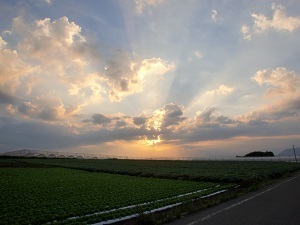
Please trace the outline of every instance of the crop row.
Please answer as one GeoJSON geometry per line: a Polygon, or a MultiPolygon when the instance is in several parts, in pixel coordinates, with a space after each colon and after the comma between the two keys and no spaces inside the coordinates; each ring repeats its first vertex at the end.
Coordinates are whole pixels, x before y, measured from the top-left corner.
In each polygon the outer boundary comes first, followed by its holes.
{"type": "Polygon", "coordinates": [[[165,161],[143,160],[119,160],[71,159],[23,159],[20,161],[30,163],[77,169],[95,172],[103,172],[107,173],[128,175],[135,176],[150,177],[187,180],[217,182],[244,182],[255,179],[256,180],[261,180],[278,177],[286,173],[295,171],[300,169],[300,164],[285,162],[264,162],[258,161],[254,162],[244,161],[165,161]]]}
{"type": "Polygon", "coordinates": [[[74,223],[81,221],[99,221],[139,212],[140,208],[151,209],[197,197],[218,190],[224,187],[216,187],[215,183],[202,182],[180,181],[152,178],[146,178],[113,174],[95,173],[84,171],[61,168],[0,168],[0,205],[1,211],[0,220],[0,224],[40,224],[56,221],[63,224],[74,223]],[[175,198],[173,197],[203,189],[210,189],[207,191],[202,192],[175,198]],[[78,217],[78,220],[70,220],[69,217],[78,217]]]}

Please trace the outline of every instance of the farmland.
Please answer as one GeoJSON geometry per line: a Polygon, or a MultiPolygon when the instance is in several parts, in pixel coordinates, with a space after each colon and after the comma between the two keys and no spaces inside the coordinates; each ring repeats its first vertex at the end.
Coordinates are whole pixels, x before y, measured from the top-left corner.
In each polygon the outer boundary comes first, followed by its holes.
{"type": "Polygon", "coordinates": [[[300,169],[299,165],[294,163],[274,162],[227,162],[205,161],[201,162],[191,161],[169,161],[105,160],[53,159],[39,159],[5,158],[0,160],[0,205],[1,209],[0,224],[81,224],[86,223],[90,224],[135,214],[174,204],[191,201],[222,190],[230,190],[239,185],[248,185],[252,182],[275,178],[300,169]]]}
{"type": "Polygon", "coordinates": [[[77,169],[95,172],[102,172],[107,173],[129,175],[133,176],[150,177],[198,181],[229,182],[246,182],[250,179],[261,180],[278,177],[288,172],[291,172],[299,169],[299,165],[294,163],[278,162],[251,161],[247,162],[243,161],[166,161],[144,160],[118,160],[114,159],[106,160],[88,159],[90,160],[64,159],[41,159],[35,158],[33,159],[22,159],[22,162],[28,162],[38,164],[54,166],[77,169]]]}

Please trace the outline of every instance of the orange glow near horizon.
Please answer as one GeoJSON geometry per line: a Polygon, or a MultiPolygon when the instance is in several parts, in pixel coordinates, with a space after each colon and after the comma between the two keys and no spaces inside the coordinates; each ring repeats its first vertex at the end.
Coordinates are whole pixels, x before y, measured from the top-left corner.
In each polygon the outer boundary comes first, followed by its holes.
{"type": "Polygon", "coordinates": [[[162,135],[158,135],[156,138],[153,134],[153,139],[149,139],[146,137],[142,140],[138,140],[137,143],[140,144],[148,146],[152,146],[162,142],[161,138],[160,136],[162,135]]]}

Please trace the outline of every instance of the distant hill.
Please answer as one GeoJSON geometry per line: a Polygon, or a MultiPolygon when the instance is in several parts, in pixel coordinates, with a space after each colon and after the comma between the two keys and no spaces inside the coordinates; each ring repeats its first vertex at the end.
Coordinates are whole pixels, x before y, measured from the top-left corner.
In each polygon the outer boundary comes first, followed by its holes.
{"type": "Polygon", "coordinates": [[[5,156],[24,156],[29,153],[33,152],[33,150],[25,149],[21,149],[23,150],[18,150],[14,151],[6,152],[0,155],[5,156]]]}
{"type": "Polygon", "coordinates": [[[274,157],[274,153],[270,151],[263,152],[261,151],[253,151],[255,152],[251,152],[245,155],[245,157],[274,157]]]}
{"type": "MultiPolygon", "coordinates": [[[[294,156],[294,151],[292,147],[291,149],[287,149],[282,151],[282,152],[277,155],[278,156],[294,156]]],[[[299,156],[300,156],[300,148],[295,148],[296,155],[299,156]]]]}

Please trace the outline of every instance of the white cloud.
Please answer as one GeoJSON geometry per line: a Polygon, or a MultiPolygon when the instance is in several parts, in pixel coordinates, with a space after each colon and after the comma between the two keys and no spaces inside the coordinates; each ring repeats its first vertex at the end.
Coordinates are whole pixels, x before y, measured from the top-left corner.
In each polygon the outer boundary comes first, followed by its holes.
{"type": "Polygon", "coordinates": [[[137,14],[142,15],[146,8],[148,8],[150,6],[155,6],[161,4],[163,0],[135,0],[135,6],[136,4],[135,10],[137,14]]]}
{"type": "Polygon", "coordinates": [[[241,28],[241,32],[242,34],[244,39],[247,40],[251,40],[252,36],[251,38],[250,27],[246,25],[243,25],[241,28]]]}
{"type": "Polygon", "coordinates": [[[246,40],[250,41],[252,38],[254,33],[261,33],[266,31],[270,29],[273,29],[277,31],[285,31],[292,32],[300,27],[300,17],[297,17],[287,16],[285,7],[279,4],[274,4],[273,2],[272,7],[272,11],[273,13],[271,18],[270,18],[263,14],[260,14],[252,13],[251,16],[253,20],[253,25],[252,27],[246,24],[242,25],[241,30],[240,30],[242,34],[244,40],[246,40]]]}
{"type": "Polygon", "coordinates": [[[199,51],[195,51],[195,54],[196,58],[201,59],[204,57],[202,52],[199,51]]]}
{"type": "Polygon", "coordinates": [[[227,95],[233,92],[234,90],[234,88],[232,87],[230,87],[226,85],[223,84],[219,86],[218,89],[213,90],[205,92],[208,94],[215,95],[227,95]]]}
{"type": "Polygon", "coordinates": [[[300,18],[296,17],[289,17],[286,15],[286,11],[284,7],[285,6],[273,4],[272,7],[273,13],[273,17],[270,19],[264,15],[262,14],[256,14],[254,13],[250,15],[252,16],[254,23],[254,28],[256,32],[262,32],[268,29],[272,28],[279,31],[284,30],[291,32],[300,27],[300,18]]]}
{"type": "Polygon", "coordinates": [[[51,5],[53,2],[53,0],[44,0],[47,4],[51,5]]]}
{"type": "Polygon", "coordinates": [[[266,69],[255,72],[257,73],[251,78],[255,81],[260,85],[266,84],[273,87],[267,89],[266,94],[267,95],[281,94],[285,94],[299,92],[300,82],[300,76],[294,71],[288,71],[286,68],[280,67],[274,70],[272,69],[266,69]]]}
{"type": "MultiPolygon", "coordinates": [[[[155,76],[163,74],[174,68],[174,64],[166,61],[160,58],[136,59],[131,59],[127,53],[121,50],[116,50],[106,62],[106,69],[104,73],[98,72],[100,64],[105,65],[100,55],[99,50],[89,38],[83,35],[81,27],[74,22],[69,21],[68,17],[63,17],[57,20],[52,21],[48,18],[28,23],[22,17],[18,17],[13,20],[13,30],[14,34],[18,34],[19,40],[17,47],[18,51],[6,49],[6,43],[1,37],[0,42],[0,50],[5,52],[1,56],[6,57],[1,61],[6,63],[6,67],[0,69],[7,71],[0,71],[0,79],[11,80],[10,89],[15,90],[19,83],[19,76],[26,75],[22,89],[26,89],[25,92],[28,96],[32,91],[32,87],[40,82],[52,80],[54,87],[64,85],[70,95],[80,98],[101,99],[108,93],[111,101],[120,101],[126,96],[141,91],[146,80],[150,78],[152,82],[155,76]],[[29,77],[30,69],[35,69],[29,77]],[[26,63],[21,61],[26,59],[26,63]]],[[[148,4],[155,4],[155,2],[150,3],[148,4]]]]}
{"type": "Polygon", "coordinates": [[[74,96],[81,98],[89,99],[93,101],[98,100],[98,101],[103,99],[105,97],[103,97],[107,92],[107,91],[104,87],[106,82],[105,80],[100,74],[96,73],[92,73],[75,79],[71,79],[70,82],[71,83],[68,92],[69,95],[74,96]]]}
{"type": "Polygon", "coordinates": [[[151,80],[152,81],[158,79],[157,75],[158,76],[162,75],[174,68],[174,63],[170,63],[159,58],[152,58],[141,60],[137,60],[131,59],[127,53],[121,50],[117,50],[111,57],[107,62],[105,69],[104,77],[107,78],[107,82],[110,88],[109,96],[112,101],[121,101],[123,97],[143,90],[143,85],[147,85],[145,81],[151,80]]]}
{"type": "Polygon", "coordinates": [[[216,22],[217,21],[217,17],[218,13],[217,10],[212,10],[211,13],[211,18],[213,22],[216,22]]]}
{"type": "Polygon", "coordinates": [[[33,23],[30,24],[24,21],[23,17],[17,17],[13,19],[13,29],[21,38],[17,48],[28,57],[40,60],[44,63],[58,63],[60,60],[64,63],[69,62],[76,63],[76,60],[80,61],[84,61],[82,57],[84,52],[94,56],[93,52],[93,47],[88,45],[85,38],[81,33],[81,27],[75,23],[69,21],[67,17],[61,17],[60,19],[52,21],[48,18],[41,20],[37,20],[33,23]]]}
{"type": "Polygon", "coordinates": [[[13,94],[16,90],[20,83],[20,78],[25,76],[32,71],[31,67],[23,61],[20,57],[20,56],[16,50],[12,50],[8,48],[6,48],[7,43],[3,40],[1,36],[0,37],[0,60],[1,64],[0,71],[0,86],[3,92],[4,91],[5,91],[10,94],[13,94]]]}
{"type": "Polygon", "coordinates": [[[272,122],[272,123],[283,120],[283,121],[290,120],[299,119],[300,100],[300,92],[299,88],[300,84],[300,76],[294,71],[288,71],[286,68],[280,67],[275,69],[266,69],[255,72],[257,73],[251,78],[257,83],[262,86],[266,85],[266,90],[264,94],[267,98],[267,102],[262,101],[262,104],[250,112],[240,116],[239,119],[247,123],[255,123],[272,122]]]}
{"type": "Polygon", "coordinates": [[[142,60],[140,67],[137,73],[140,79],[146,79],[148,78],[153,79],[153,76],[159,76],[164,74],[173,69],[174,69],[175,65],[173,62],[169,62],[164,60],[160,58],[148,58],[150,59],[146,59],[142,60]]]}
{"type": "MultiPolygon", "coordinates": [[[[38,84],[45,83],[44,87],[46,92],[51,91],[51,87],[54,89],[61,85],[71,93],[77,93],[69,90],[73,88],[82,80],[86,80],[87,75],[91,69],[93,69],[101,63],[101,58],[98,49],[90,39],[82,34],[81,27],[73,22],[69,21],[67,17],[63,17],[57,20],[52,21],[48,18],[35,21],[31,23],[25,21],[23,17],[17,17],[13,19],[13,31],[12,35],[17,38],[18,42],[16,46],[16,50],[9,50],[16,56],[11,64],[15,66],[22,63],[23,67],[27,66],[26,77],[23,81],[22,90],[26,86],[27,87],[25,91],[28,96],[31,92],[33,86],[38,84]],[[52,85],[45,84],[52,82],[52,85]],[[30,70],[30,75],[28,70],[30,70]]],[[[24,73],[21,68],[14,69],[15,73],[24,73]]],[[[21,86],[16,81],[15,86],[21,86]]]]}

